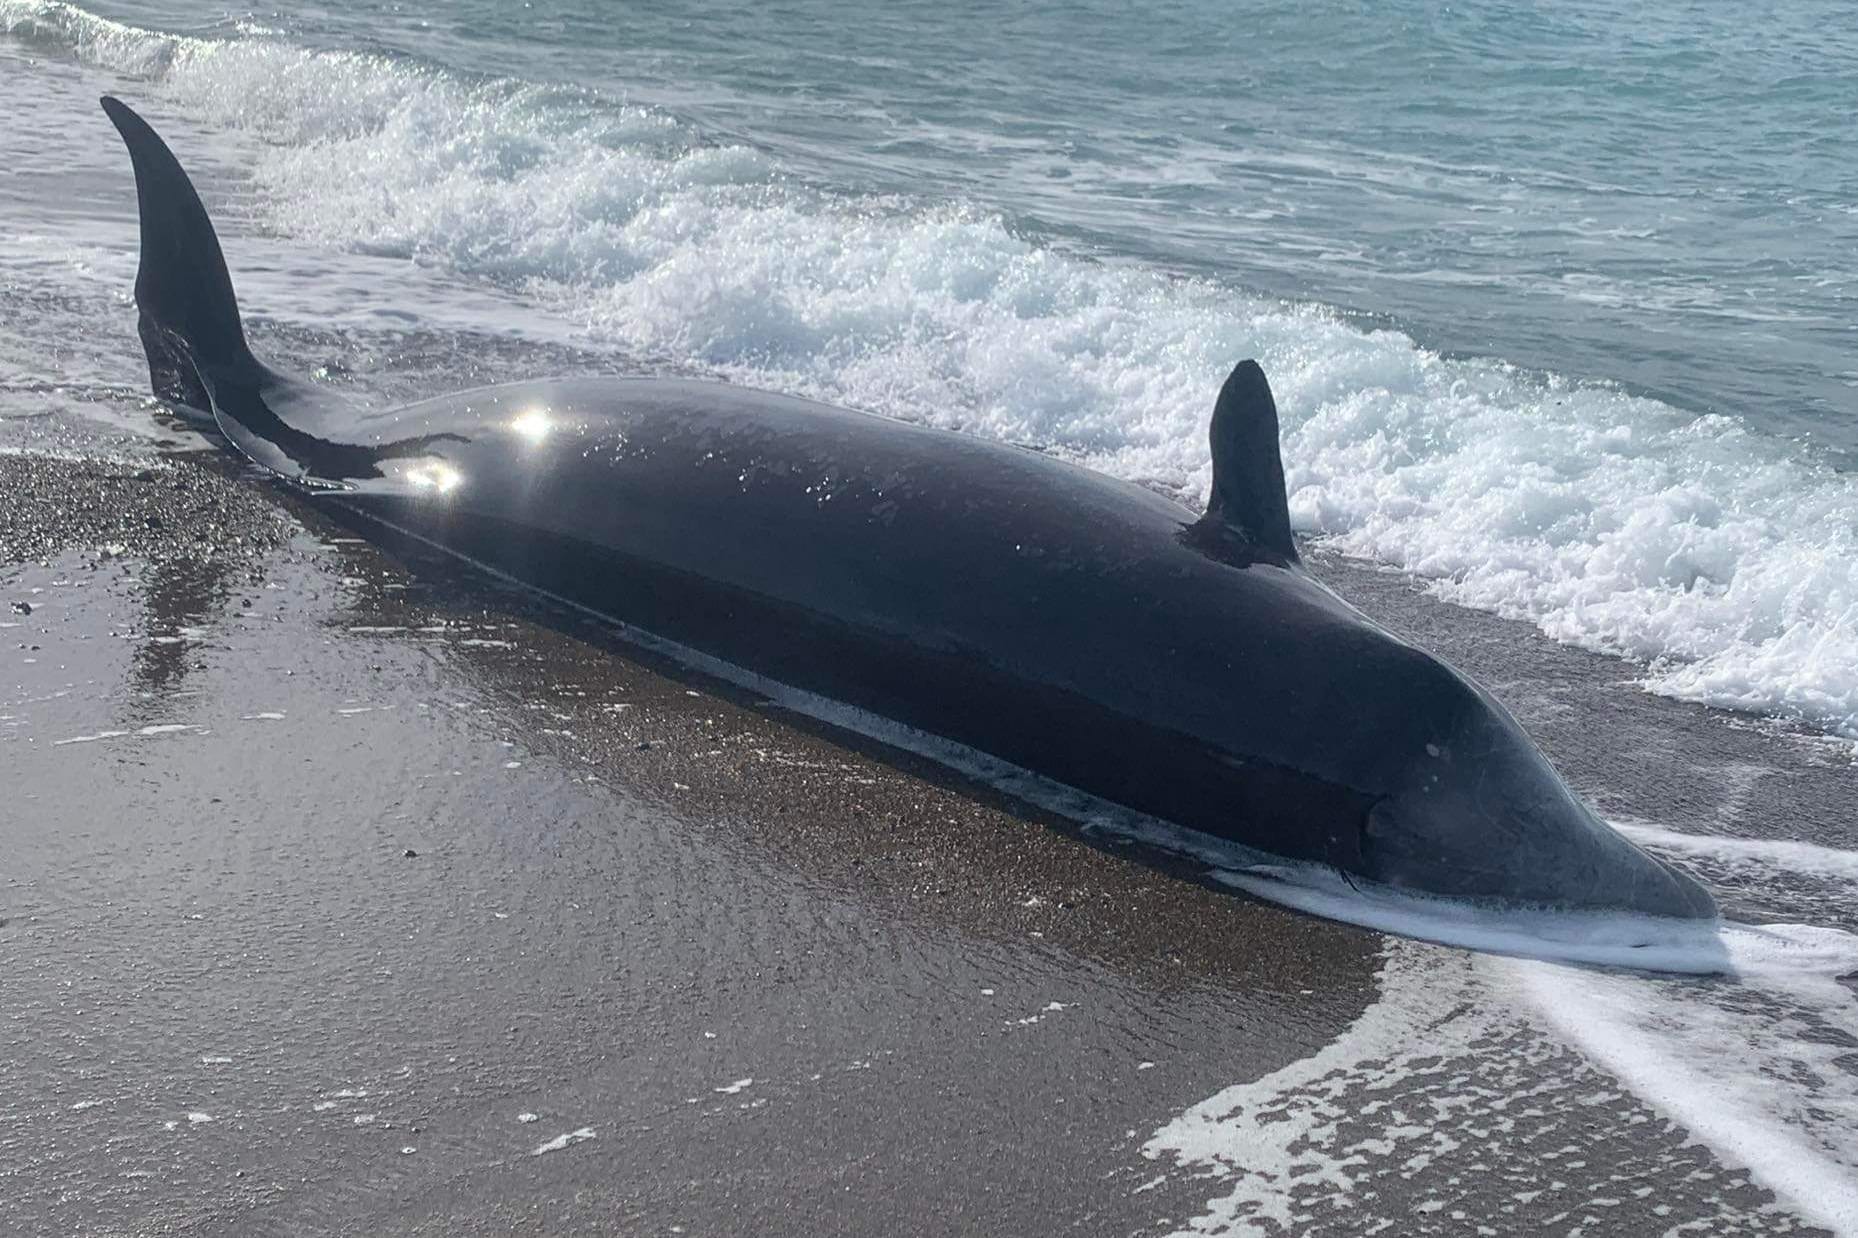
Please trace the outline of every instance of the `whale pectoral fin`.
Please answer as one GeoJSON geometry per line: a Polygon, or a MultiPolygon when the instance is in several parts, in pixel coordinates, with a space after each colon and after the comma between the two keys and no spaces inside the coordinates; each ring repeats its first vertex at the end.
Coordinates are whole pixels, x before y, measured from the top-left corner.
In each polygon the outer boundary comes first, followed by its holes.
{"type": "Polygon", "coordinates": [[[1260,550],[1294,562],[1298,557],[1289,524],[1276,405],[1263,371],[1254,360],[1243,360],[1226,380],[1217,398],[1210,429],[1213,480],[1204,524],[1215,525],[1224,536],[1238,535],[1243,541],[1260,550]]]}

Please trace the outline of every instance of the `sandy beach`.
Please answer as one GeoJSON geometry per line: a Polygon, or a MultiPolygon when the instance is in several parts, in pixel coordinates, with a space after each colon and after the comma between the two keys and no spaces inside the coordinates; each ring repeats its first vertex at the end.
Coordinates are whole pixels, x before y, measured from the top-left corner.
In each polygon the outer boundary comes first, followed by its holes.
{"type": "MultiPolygon", "coordinates": [[[[1225,890],[1195,865],[1059,820],[948,773],[627,651],[599,626],[434,562],[397,560],[214,457],[190,454],[121,464],[0,455],[0,741],[8,863],[0,875],[0,1231],[22,1234],[1166,1233],[1195,1224],[1236,1233],[1811,1233],[1773,1197],[1479,980],[1488,1000],[1387,1019],[1474,958],[1300,915],[1225,890]]],[[[1514,624],[1433,603],[1402,578],[1319,559],[1319,570],[1354,601],[1481,675],[1532,727],[1581,788],[1617,815],[1732,814],[1737,833],[1851,829],[1832,809],[1858,791],[1851,761],[1830,745],[1635,691],[1630,667],[1551,644],[1514,624]]]]}

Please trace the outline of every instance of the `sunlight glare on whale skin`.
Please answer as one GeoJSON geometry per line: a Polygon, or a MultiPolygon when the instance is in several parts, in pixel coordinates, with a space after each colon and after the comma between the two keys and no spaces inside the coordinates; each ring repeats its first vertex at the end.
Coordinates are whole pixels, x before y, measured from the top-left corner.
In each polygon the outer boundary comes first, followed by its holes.
{"type": "Polygon", "coordinates": [[[420,464],[407,469],[403,474],[404,479],[417,490],[435,493],[442,496],[452,494],[464,481],[463,473],[443,461],[420,464]]]}
{"type": "Polygon", "coordinates": [[[548,409],[544,407],[531,407],[517,414],[508,424],[508,428],[519,438],[529,445],[534,446],[543,442],[555,427],[548,409]]]}

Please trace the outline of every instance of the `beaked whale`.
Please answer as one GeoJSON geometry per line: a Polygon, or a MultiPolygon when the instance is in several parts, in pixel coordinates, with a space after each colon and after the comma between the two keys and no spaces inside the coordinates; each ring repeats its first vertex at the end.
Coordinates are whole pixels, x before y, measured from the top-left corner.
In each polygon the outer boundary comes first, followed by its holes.
{"type": "Polygon", "coordinates": [[[942,739],[1183,828],[1399,890],[1502,905],[1705,919],[1716,913],[1708,892],[1613,831],[1572,792],[1505,708],[1462,674],[1362,615],[1303,571],[1289,525],[1274,403],[1261,368],[1246,360],[1225,381],[1211,419],[1213,486],[1204,516],[1145,489],[1033,451],[790,397],[712,382],[600,378],[529,381],[471,390],[385,411],[354,410],[326,391],[268,368],[249,351],[221,248],[198,194],[163,140],[124,103],[102,100],[132,155],[140,208],[139,327],[156,396],[212,426],[243,455],[316,496],[697,654],[942,739]]]}

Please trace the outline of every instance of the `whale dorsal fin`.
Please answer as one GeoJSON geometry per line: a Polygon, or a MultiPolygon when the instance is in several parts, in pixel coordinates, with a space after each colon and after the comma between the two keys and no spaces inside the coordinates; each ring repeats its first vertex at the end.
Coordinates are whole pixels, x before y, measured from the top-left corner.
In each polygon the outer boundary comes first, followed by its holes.
{"type": "Polygon", "coordinates": [[[1295,562],[1298,558],[1289,523],[1276,406],[1263,371],[1254,360],[1241,361],[1224,383],[1215,404],[1210,431],[1213,478],[1205,522],[1214,523],[1259,549],[1295,562]]]}

